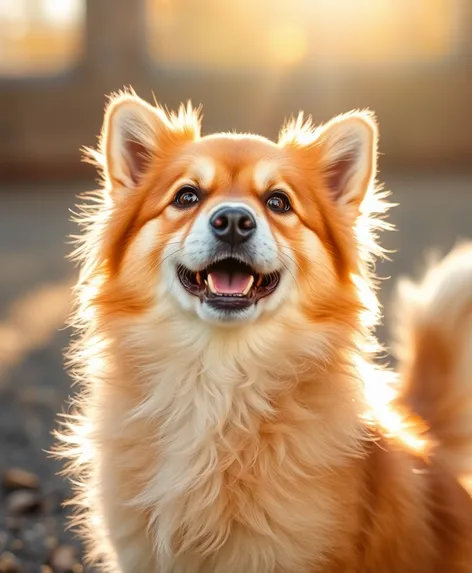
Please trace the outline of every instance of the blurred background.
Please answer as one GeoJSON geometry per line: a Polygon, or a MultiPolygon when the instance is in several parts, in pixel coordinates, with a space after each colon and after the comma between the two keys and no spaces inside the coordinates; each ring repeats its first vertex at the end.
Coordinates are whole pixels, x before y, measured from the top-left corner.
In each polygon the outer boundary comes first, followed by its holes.
{"type": "MultiPolygon", "coordinates": [[[[54,571],[85,572],[78,543],[65,530],[67,512],[60,505],[70,495],[66,483],[54,474],[60,467],[46,455],[55,418],[70,392],[70,380],[64,371],[62,353],[70,335],[64,328],[75,271],[65,257],[70,249],[66,237],[78,231],[69,219],[78,192],[94,189],[96,176],[91,167],[81,163],[79,147],[95,145],[107,94],[131,84],[144,99],[156,98],[171,109],[187,99],[204,105],[204,132],[223,130],[255,131],[274,138],[285,118],[303,109],[320,122],[349,109],[371,107],[376,113],[381,127],[381,177],[399,204],[390,215],[398,230],[382,238],[393,259],[377,265],[383,280],[380,296],[387,309],[397,276],[421,271],[426,251],[447,252],[458,240],[472,237],[472,1],[461,0],[0,0],[0,476],[0,572],[50,573],[54,571]]],[[[379,336],[388,342],[385,328],[380,327],[379,336]]]]}

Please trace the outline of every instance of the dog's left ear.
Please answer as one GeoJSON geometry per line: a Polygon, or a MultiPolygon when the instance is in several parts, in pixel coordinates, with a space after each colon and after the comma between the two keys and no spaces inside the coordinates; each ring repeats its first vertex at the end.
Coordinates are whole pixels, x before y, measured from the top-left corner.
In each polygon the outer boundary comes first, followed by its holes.
{"type": "Polygon", "coordinates": [[[333,201],[342,206],[359,207],[367,191],[374,182],[377,168],[377,152],[378,130],[373,114],[369,112],[354,112],[334,118],[319,130],[317,140],[321,153],[321,168],[327,189],[333,201]]]}

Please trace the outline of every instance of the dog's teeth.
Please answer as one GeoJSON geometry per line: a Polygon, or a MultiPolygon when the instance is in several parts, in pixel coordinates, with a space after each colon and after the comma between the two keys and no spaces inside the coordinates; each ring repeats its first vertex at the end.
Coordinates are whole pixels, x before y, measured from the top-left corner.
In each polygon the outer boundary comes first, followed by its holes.
{"type": "Polygon", "coordinates": [[[254,276],[251,275],[249,280],[243,292],[241,293],[245,296],[247,296],[254,282],[254,276]]]}
{"type": "Polygon", "coordinates": [[[207,278],[208,282],[208,286],[210,290],[213,294],[218,294],[216,289],[214,285],[212,277],[210,272],[207,278]]]}
{"type": "Polygon", "coordinates": [[[263,275],[259,273],[258,278],[256,285],[258,288],[261,284],[263,279],[263,275]]]}
{"type": "Polygon", "coordinates": [[[197,272],[196,275],[196,280],[199,285],[201,284],[201,277],[200,272],[197,272]]]}

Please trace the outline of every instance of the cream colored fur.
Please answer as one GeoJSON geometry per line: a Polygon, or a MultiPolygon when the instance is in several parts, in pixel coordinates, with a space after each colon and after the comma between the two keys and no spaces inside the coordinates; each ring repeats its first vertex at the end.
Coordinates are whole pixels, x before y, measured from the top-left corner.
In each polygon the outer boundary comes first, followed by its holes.
{"type": "MultiPolygon", "coordinates": [[[[121,571],[128,573],[206,573],[250,573],[306,571],[323,563],[326,552],[331,552],[335,533],[351,526],[344,516],[351,502],[339,497],[331,485],[346,472],[359,451],[365,432],[358,419],[364,408],[361,392],[357,392],[352,377],[357,374],[347,351],[344,377],[324,363],[320,340],[329,345],[329,333],[294,327],[284,316],[269,331],[264,323],[236,331],[216,334],[196,321],[191,329],[187,322],[172,316],[170,312],[149,316],[131,328],[116,325],[123,339],[104,350],[100,360],[93,363],[88,375],[94,382],[85,412],[94,427],[74,427],[74,434],[85,438],[78,446],[92,456],[84,497],[87,524],[97,554],[104,554],[108,569],[114,572],[113,551],[107,551],[109,540],[97,537],[108,529],[114,546],[127,548],[119,553],[121,571]],[[270,417],[272,407],[266,396],[284,385],[287,409],[291,409],[299,427],[279,425],[275,452],[265,451],[260,439],[260,417],[270,417]],[[321,362],[317,376],[308,382],[319,387],[308,404],[298,404],[291,400],[290,388],[313,374],[312,361],[321,362]],[[238,503],[236,518],[227,506],[233,495],[238,503]],[[182,542],[177,554],[171,540],[181,532],[182,542]],[[150,514],[150,527],[147,532],[141,515],[150,514]],[[234,482],[223,480],[223,470],[229,470],[234,482]],[[258,499],[254,499],[254,485],[258,485],[258,499]],[[150,556],[159,557],[159,569],[150,556]]],[[[96,351],[97,339],[91,343],[96,351]]]]}
{"type": "MultiPolygon", "coordinates": [[[[387,210],[375,188],[377,130],[371,114],[359,112],[342,116],[318,130],[298,119],[286,128],[277,144],[254,136],[219,135],[200,139],[198,119],[191,109],[161,119],[163,111],[141,106],[134,96],[116,97],[107,111],[100,155],[94,155],[104,170],[105,189],[98,194],[98,204],[82,218],[86,228],[78,255],[82,263],[73,323],[79,334],[70,356],[80,386],[73,415],[65,420],[59,451],[69,462],[68,471],[77,485],[78,524],[82,525],[91,561],[101,561],[103,570],[114,573],[355,573],[394,573],[390,562],[402,563],[401,573],[425,573],[424,563],[443,563],[436,549],[440,522],[462,523],[431,503],[430,482],[424,477],[424,460],[408,451],[397,435],[386,437],[372,413],[363,389],[384,388],[391,374],[374,366],[372,358],[379,348],[371,334],[379,315],[369,263],[380,250],[375,243],[375,230],[383,225],[375,217],[387,210]],[[236,198],[266,220],[266,244],[252,255],[253,267],[271,246],[270,271],[281,274],[280,290],[260,300],[251,320],[230,320],[198,311],[207,303],[180,284],[176,269],[182,264],[195,273],[213,263],[210,254],[193,269],[184,257],[187,240],[209,213],[215,206],[236,198]],[[176,208],[174,184],[199,172],[212,180],[208,190],[192,178],[194,189],[204,197],[195,210],[176,208]],[[283,215],[269,212],[265,194],[281,188],[297,207],[283,215]],[[267,181],[267,165],[277,165],[281,180],[267,181]],[[254,189],[264,181],[268,187],[255,197],[254,189]],[[129,132],[141,141],[129,142],[129,132]]],[[[470,536],[465,519],[447,548],[457,559],[453,573],[464,573],[459,561],[469,557],[470,536]]],[[[440,473],[432,475],[442,492],[456,491],[440,473]]]]}
{"type": "Polygon", "coordinates": [[[444,459],[455,474],[460,476],[472,474],[472,247],[472,243],[465,243],[453,249],[447,256],[431,265],[418,283],[403,278],[398,285],[398,295],[395,302],[396,352],[400,362],[399,366],[405,386],[405,401],[414,405],[414,410],[425,418],[430,427],[432,439],[438,442],[438,455],[444,459]],[[421,395],[421,404],[417,401],[421,395]]]}

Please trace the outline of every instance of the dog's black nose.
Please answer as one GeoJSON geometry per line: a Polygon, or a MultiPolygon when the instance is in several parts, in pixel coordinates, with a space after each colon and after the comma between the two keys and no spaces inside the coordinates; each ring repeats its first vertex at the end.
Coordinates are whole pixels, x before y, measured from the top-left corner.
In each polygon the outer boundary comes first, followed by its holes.
{"type": "Polygon", "coordinates": [[[222,207],[215,212],[211,217],[210,222],[214,235],[219,239],[233,246],[236,246],[248,240],[254,234],[256,227],[256,222],[254,216],[246,209],[242,207],[222,207]]]}

